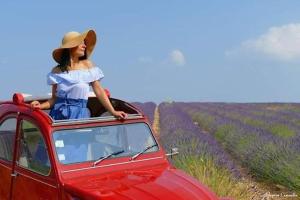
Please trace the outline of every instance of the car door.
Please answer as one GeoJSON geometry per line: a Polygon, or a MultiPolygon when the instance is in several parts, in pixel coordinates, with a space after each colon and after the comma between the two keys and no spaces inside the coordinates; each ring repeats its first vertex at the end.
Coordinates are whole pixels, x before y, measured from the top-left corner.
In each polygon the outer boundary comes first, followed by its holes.
{"type": "Polygon", "coordinates": [[[15,116],[11,115],[12,116],[8,116],[0,122],[0,199],[9,199],[11,187],[11,175],[13,163],[14,146],[16,134],[16,128],[17,120],[15,116]]]}
{"type": "Polygon", "coordinates": [[[58,186],[50,159],[49,153],[49,149],[52,149],[47,144],[43,133],[37,124],[33,120],[20,117],[19,127],[17,151],[15,171],[14,170],[15,177],[13,181],[13,185],[12,194],[13,199],[32,200],[38,199],[39,200],[51,200],[58,199],[58,186]]]}

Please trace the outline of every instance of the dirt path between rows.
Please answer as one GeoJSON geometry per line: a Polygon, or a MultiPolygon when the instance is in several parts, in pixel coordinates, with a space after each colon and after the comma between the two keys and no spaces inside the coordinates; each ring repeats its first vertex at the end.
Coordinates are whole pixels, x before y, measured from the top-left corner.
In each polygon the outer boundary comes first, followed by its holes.
{"type": "Polygon", "coordinates": [[[159,139],[160,133],[159,117],[159,113],[158,106],[156,106],[154,113],[154,118],[152,126],[153,129],[156,137],[159,139]]]}

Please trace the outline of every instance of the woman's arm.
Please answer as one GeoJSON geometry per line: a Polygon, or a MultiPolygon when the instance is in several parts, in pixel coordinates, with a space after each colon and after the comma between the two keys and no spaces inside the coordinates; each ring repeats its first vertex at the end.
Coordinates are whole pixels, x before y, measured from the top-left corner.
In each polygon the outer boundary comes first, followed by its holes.
{"type": "Polygon", "coordinates": [[[43,103],[38,102],[40,101],[35,101],[31,102],[31,106],[34,108],[43,109],[49,109],[54,105],[56,98],[56,94],[57,84],[53,84],[55,85],[52,85],[52,97],[50,99],[43,103]]]}
{"type": "Polygon", "coordinates": [[[111,103],[99,81],[95,81],[91,83],[93,90],[96,95],[96,96],[100,101],[103,106],[114,116],[120,119],[123,119],[127,117],[127,114],[125,112],[121,111],[116,111],[113,107],[111,103]]]}

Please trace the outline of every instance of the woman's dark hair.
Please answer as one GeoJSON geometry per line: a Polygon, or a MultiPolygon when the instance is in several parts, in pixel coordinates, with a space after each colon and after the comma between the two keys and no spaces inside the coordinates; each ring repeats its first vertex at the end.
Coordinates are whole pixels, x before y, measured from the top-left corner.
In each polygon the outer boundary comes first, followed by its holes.
{"type": "Polygon", "coordinates": [[[65,72],[66,70],[68,73],[68,66],[70,66],[70,54],[69,49],[63,49],[60,62],[59,61],[59,65],[56,66],[59,67],[61,71],[61,72],[65,72]]]}
{"type": "MultiPolygon", "coordinates": [[[[69,67],[71,63],[70,62],[70,53],[69,49],[63,49],[60,62],[59,65],[56,66],[60,68],[61,72],[65,72],[66,70],[68,73],[68,65],[69,67]]],[[[87,59],[86,49],[85,51],[85,55],[79,58],[79,60],[83,60],[87,59]]]]}

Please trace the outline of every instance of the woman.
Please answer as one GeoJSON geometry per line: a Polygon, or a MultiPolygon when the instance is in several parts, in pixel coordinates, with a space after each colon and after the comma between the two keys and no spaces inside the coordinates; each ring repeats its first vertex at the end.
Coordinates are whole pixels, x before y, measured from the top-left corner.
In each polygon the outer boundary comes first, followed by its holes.
{"type": "Polygon", "coordinates": [[[97,67],[88,59],[94,49],[96,42],[96,34],[94,30],[89,30],[81,34],[77,32],[68,32],[63,38],[61,47],[54,50],[52,54],[54,59],[58,64],[47,76],[47,81],[49,85],[52,85],[52,98],[42,104],[38,101],[33,101],[31,104],[32,108],[47,109],[51,108],[50,115],[54,120],[87,118],[90,117],[90,113],[87,107],[87,103],[89,90],[89,86],[92,86],[94,92],[101,103],[112,115],[119,119],[124,119],[128,115],[122,111],[116,111],[111,104],[105,92],[100,83],[100,81],[104,76],[101,70],[97,67]]]}

